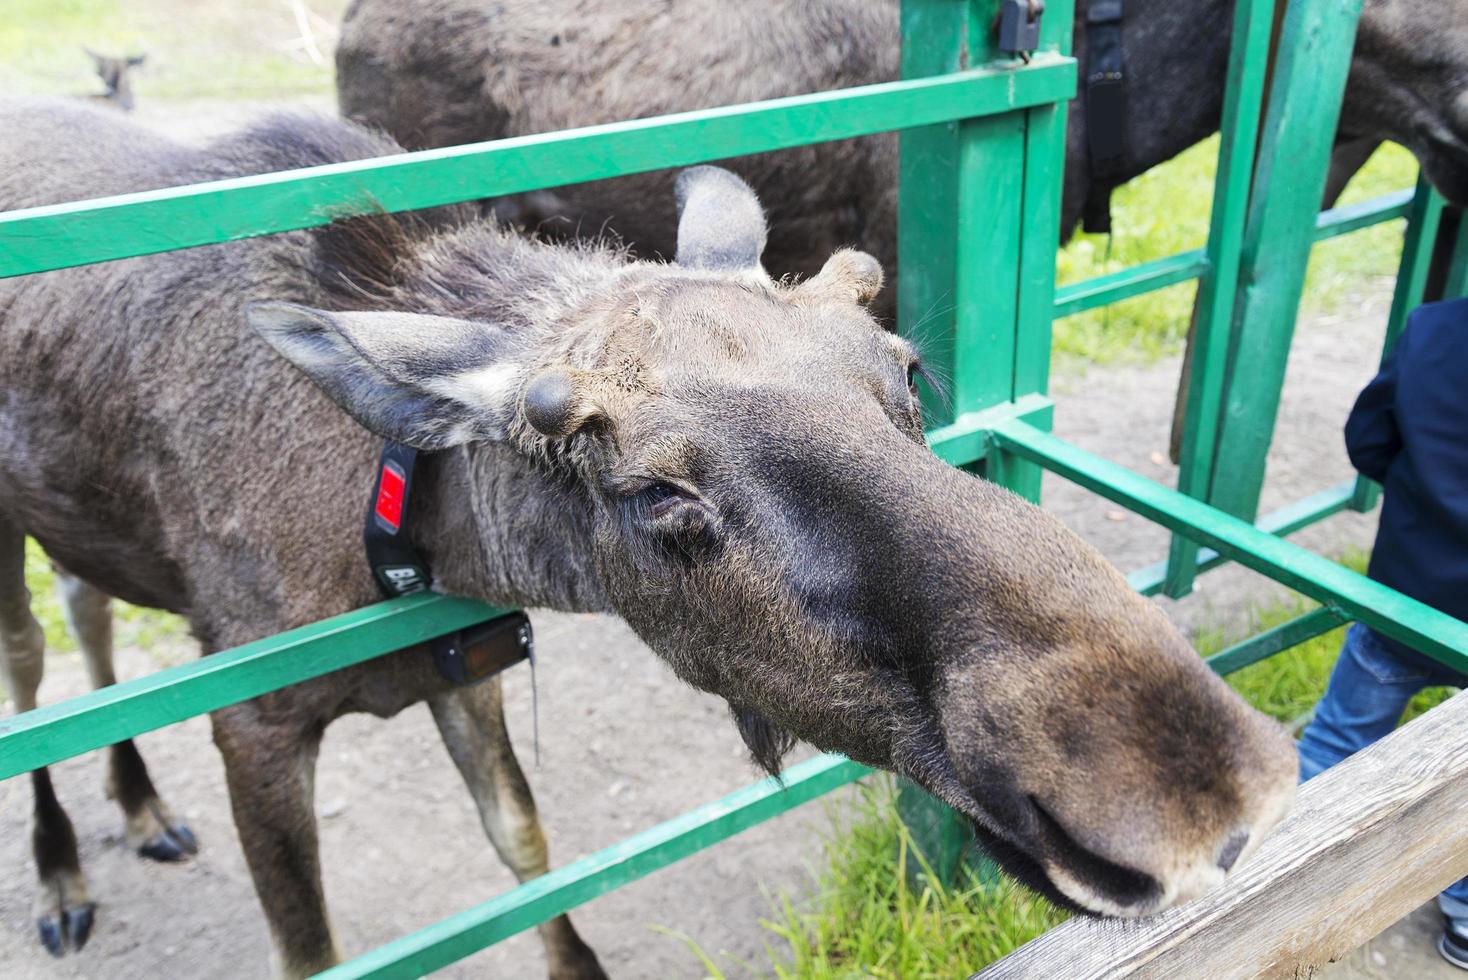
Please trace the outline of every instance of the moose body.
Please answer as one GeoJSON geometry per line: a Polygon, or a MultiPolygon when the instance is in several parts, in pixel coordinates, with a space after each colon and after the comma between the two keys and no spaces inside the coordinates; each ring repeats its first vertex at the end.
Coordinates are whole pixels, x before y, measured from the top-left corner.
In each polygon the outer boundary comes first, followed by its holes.
{"type": "MultiPolygon", "coordinates": [[[[1000,488],[941,463],[926,447],[912,377],[921,369],[909,344],[882,330],[866,307],[881,289],[881,268],[862,252],[837,251],[811,279],[776,283],[757,264],[767,231],[758,200],[729,172],[699,167],[678,178],[677,263],[638,261],[615,249],[524,240],[468,208],[354,219],[321,228],[0,281],[0,655],[20,709],[34,706],[42,650],[19,568],[25,534],[89,589],[184,615],[207,653],[367,604],[378,597],[361,550],[361,515],[383,437],[424,449],[409,521],[442,591],[496,603],[618,613],[688,682],[725,698],[756,760],[773,771],[793,737],[905,775],[970,817],[984,846],[1025,882],[1069,906],[1096,914],[1148,914],[1208,890],[1253,849],[1290,803],[1297,768],[1290,739],[1207,670],[1173,627],[1102,558],[1048,515],[1000,488]]],[[[522,879],[545,871],[545,843],[504,729],[497,685],[451,688],[414,647],[212,714],[241,840],[285,974],[310,974],[339,958],[324,904],[311,799],[315,755],[324,727],[347,711],[387,715],[426,699],[499,852],[522,879]]],[[[202,148],[182,148],[106,114],[62,102],[0,103],[0,210],[399,152],[397,146],[348,123],[280,117],[202,148]],[[92,141],[85,160],[57,154],[81,130],[92,141]]],[[[80,946],[91,910],[66,818],[41,770],[36,777],[41,936],[80,946]]],[[[553,976],[600,976],[595,958],[563,917],[541,928],[553,976]]]]}
{"type": "MultiPolygon", "coordinates": [[[[778,0],[758,3],[699,0],[588,3],[584,0],[355,0],[346,15],[336,55],[341,114],[384,130],[410,148],[438,147],[892,80],[900,76],[897,0],[778,0]]],[[[1331,203],[1380,140],[1396,140],[1413,149],[1440,190],[1458,202],[1468,199],[1468,16],[1462,0],[1367,0],[1343,108],[1339,142],[1325,196],[1331,203]]],[[[1069,107],[1062,205],[1062,235],[1068,238],[1090,201],[1218,131],[1232,22],[1232,4],[1218,0],[1127,0],[1123,37],[1127,77],[1124,152],[1103,179],[1093,179],[1088,163],[1086,103],[1079,97],[1069,107]]],[[[747,157],[728,163],[758,191],[773,216],[766,264],[776,273],[812,274],[833,247],[854,243],[892,269],[896,255],[897,138],[886,134],[747,157]]],[[[540,192],[501,204],[502,213],[551,233],[595,234],[610,226],[641,253],[671,255],[675,223],[663,174],[653,173],[540,192]]],[[[1074,47],[1085,79],[1085,3],[1077,9],[1074,47]]]]}

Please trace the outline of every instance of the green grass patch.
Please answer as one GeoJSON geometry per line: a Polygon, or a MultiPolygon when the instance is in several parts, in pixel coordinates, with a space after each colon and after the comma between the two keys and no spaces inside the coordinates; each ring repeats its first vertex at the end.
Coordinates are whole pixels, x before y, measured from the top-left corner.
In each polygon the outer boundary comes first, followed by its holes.
{"type": "MultiPolygon", "coordinates": [[[[47,650],[51,653],[71,654],[77,651],[76,643],[66,625],[63,604],[55,588],[55,576],[49,560],[35,541],[28,538],[26,544],[25,569],[27,585],[32,595],[31,610],[45,632],[47,650]]],[[[177,651],[177,646],[188,639],[188,626],[182,619],[169,613],[135,606],[119,601],[113,601],[114,646],[177,651]]],[[[165,660],[171,663],[174,658],[168,655],[165,660]]]]}
{"type": "MultiPolygon", "coordinates": [[[[774,899],[772,916],[762,923],[775,939],[767,947],[767,962],[756,966],[719,962],[685,937],[712,977],[756,975],[842,980],[858,978],[945,978],[966,976],[1012,951],[1064,919],[1066,914],[1008,880],[990,890],[971,878],[952,888],[925,890],[908,887],[907,863],[917,860],[908,832],[898,817],[892,778],[882,775],[869,779],[854,804],[830,804],[834,827],[824,845],[823,862],[814,870],[815,894],[798,901],[784,894],[774,899]]],[[[1342,627],[1231,675],[1228,682],[1253,705],[1285,723],[1302,721],[1323,693],[1346,630],[1342,627]]],[[[1252,610],[1243,626],[1205,630],[1194,640],[1204,656],[1307,612],[1315,604],[1301,599],[1267,604],[1252,610]]],[[[1409,720],[1452,695],[1449,688],[1422,691],[1412,702],[1404,720],[1409,720]]],[[[1366,555],[1352,553],[1342,563],[1359,572],[1365,571],[1366,555]]]]}
{"type": "Polygon", "coordinates": [[[84,46],[106,55],[145,54],[148,62],[131,76],[139,105],[155,99],[269,99],[302,95],[331,95],[335,78],[330,47],[347,0],[311,0],[303,7],[323,60],[318,64],[301,44],[302,33],[294,10],[288,3],[250,4],[195,3],[185,0],[8,0],[0,27],[0,81],[11,95],[79,95],[103,91],[84,46]]]}
{"type": "MultiPolygon", "coordinates": [[[[1117,189],[1112,200],[1113,232],[1111,236],[1079,234],[1057,254],[1057,283],[1071,284],[1200,247],[1206,243],[1219,141],[1216,135],[1117,189]]],[[[1185,283],[1055,321],[1053,348],[1058,355],[1092,362],[1147,361],[1180,350],[1188,329],[1197,284],[1185,283]]],[[[1308,272],[1301,312],[1307,315],[1335,314],[1354,306],[1369,292],[1388,292],[1400,258],[1403,224],[1399,219],[1316,245],[1308,272]]],[[[1353,203],[1413,185],[1417,174],[1416,160],[1404,148],[1389,144],[1378,151],[1347,188],[1340,203],[1353,203]]]]}
{"type": "MultiPolygon", "coordinates": [[[[1227,676],[1229,684],[1255,707],[1283,722],[1289,723],[1303,720],[1325,692],[1330,673],[1345,637],[1344,626],[1227,676]]],[[[1271,604],[1257,609],[1251,615],[1251,628],[1229,641],[1221,629],[1208,630],[1195,638],[1195,645],[1204,656],[1219,652],[1228,644],[1274,627],[1317,607],[1316,603],[1302,599],[1271,604]]],[[[1410,702],[1403,719],[1403,724],[1450,697],[1454,689],[1438,687],[1425,689],[1410,702]]],[[[1360,553],[1346,555],[1342,563],[1354,571],[1364,574],[1369,556],[1360,553]]]]}
{"type": "Polygon", "coordinates": [[[895,779],[887,774],[875,774],[856,787],[857,799],[825,804],[833,824],[816,875],[818,892],[798,902],[783,894],[772,899],[772,915],[761,923],[775,939],[766,946],[767,961],[756,965],[707,953],[690,936],[674,934],[688,945],[710,978],[775,975],[783,980],[944,980],[965,976],[1063,921],[1068,915],[1007,879],[996,885],[984,885],[965,871],[963,881],[952,887],[910,888],[907,883],[909,864],[929,870],[897,815],[895,779]]]}

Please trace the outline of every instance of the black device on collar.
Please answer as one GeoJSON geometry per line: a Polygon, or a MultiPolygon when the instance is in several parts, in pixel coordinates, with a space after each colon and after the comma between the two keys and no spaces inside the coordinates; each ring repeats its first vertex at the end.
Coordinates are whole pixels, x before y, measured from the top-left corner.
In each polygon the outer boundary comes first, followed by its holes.
{"type": "Polygon", "coordinates": [[[1124,0],[1089,0],[1086,11],[1086,71],[1084,89],[1090,184],[1082,221],[1085,232],[1106,234],[1111,231],[1110,199],[1112,191],[1119,183],[1125,161],[1127,116],[1127,94],[1122,32],[1124,0]]]}
{"type": "MultiPolygon", "coordinates": [[[[411,542],[408,530],[409,504],[418,450],[389,440],[384,446],[364,530],[364,541],[370,567],[380,589],[388,599],[426,591],[433,580],[426,562],[411,542]]],[[[523,660],[533,659],[533,632],[527,615],[518,611],[479,624],[436,637],[428,641],[434,662],[441,675],[457,685],[468,685],[484,680],[523,660]]]]}

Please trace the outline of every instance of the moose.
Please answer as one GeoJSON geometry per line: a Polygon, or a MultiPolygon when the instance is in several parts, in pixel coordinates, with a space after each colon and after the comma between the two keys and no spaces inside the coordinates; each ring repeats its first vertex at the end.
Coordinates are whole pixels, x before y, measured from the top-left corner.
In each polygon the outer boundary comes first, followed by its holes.
{"type": "MultiPolygon", "coordinates": [[[[671,189],[680,215],[673,261],[636,260],[609,245],[559,244],[517,235],[471,204],[412,215],[368,215],[300,231],[0,281],[0,658],[19,710],[35,706],[43,646],[23,580],[25,534],[94,596],[111,596],[185,616],[206,654],[373,602],[378,594],[361,549],[361,516],[385,439],[423,450],[408,511],[438,591],[511,605],[619,614],[684,681],[724,698],[755,759],[773,773],[794,738],[912,779],[970,819],[983,846],[1021,881],[1070,909],[1111,917],[1151,914],[1205,893],[1250,855],[1292,802],[1298,763],[1289,736],[1211,673],[1165,616],[1080,538],[1019,496],[943,463],[926,447],[914,385],[919,355],[869,312],[884,272],[868,253],[838,249],[811,278],[774,280],[759,263],[768,230],[754,191],[726,169],[683,170],[671,189]]],[[[306,976],[340,959],[323,896],[312,794],[315,758],[325,726],[349,711],[388,716],[425,699],[502,859],[523,879],[547,870],[546,842],[506,732],[498,683],[453,686],[419,645],[212,713],[236,824],[283,975],[306,976]]],[[[66,101],[0,102],[0,210],[399,153],[399,145],[348,122],[276,116],[203,147],[180,146],[113,115],[66,101]],[[92,141],[86,160],[56,152],[84,130],[92,141]]],[[[43,769],[33,773],[40,938],[59,952],[82,947],[94,919],[72,829],[43,769]]],[[[148,813],[139,839],[193,843],[156,797],[135,747],[113,748],[112,780],[127,817],[148,813]]],[[[552,977],[601,977],[595,956],[563,916],[541,927],[552,977]]],[[[87,650],[105,684],[110,650],[97,632],[87,650]]]]}
{"type": "Polygon", "coordinates": [[[85,47],[86,54],[92,59],[97,76],[101,79],[105,89],[104,93],[88,96],[91,101],[129,112],[136,106],[131,84],[131,75],[134,69],[141,67],[146,61],[146,55],[135,55],[118,57],[104,55],[85,47]]]}
{"type": "MultiPolygon", "coordinates": [[[[588,4],[578,0],[355,0],[346,12],[336,55],[339,105],[343,116],[380,128],[409,148],[431,148],[892,80],[900,77],[898,0],[772,0],[759,4],[701,0],[588,4]]],[[[1460,0],[1427,0],[1414,4],[1367,0],[1362,13],[1325,200],[1330,205],[1381,139],[1409,146],[1437,188],[1457,204],[1468,202],[1468,24],[1460,0]]],[[[1218,131],[1232,24],[1232,4],[1216,0],[1127,0],[1123,36],[1128,105],[1119,149],[1102,174],[1089,164],[1088,105],[1082,97],[1070,104],[1062,208],[1063,238],[1116,187],[1218,131]]],[[[892,269],[896,258],[897,137],[887,134],[750,156],[729,162],[759,193],[773,214],[766,265],[776,273],[813,274],[834,247],[853,243],[892,269]]],[[[672,255],[676,219],[663,191],[668,175],[652,172],[532,194],[496,205],[502,215],[547,233],[596,234],[609,226],[642,255],[672,255]]],[[[1083,80],[1087,75],[1086,2],[1077,6],[1074,46],[1083,80]]]]}

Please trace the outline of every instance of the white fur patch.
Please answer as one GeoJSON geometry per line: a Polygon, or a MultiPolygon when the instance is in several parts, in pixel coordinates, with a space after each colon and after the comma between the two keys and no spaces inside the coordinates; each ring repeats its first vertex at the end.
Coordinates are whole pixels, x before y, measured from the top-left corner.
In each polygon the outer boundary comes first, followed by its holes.
{"type": "Polygon", "coordinates": [[[497,363],[427,381],[425,387],[440,396],[467,406],[484,409],[490,418],[494,419],[501,431],[489,435],[495,438],[502,437],[512,415],[522,380],[521,366],[515,363],[497,363]]]}

